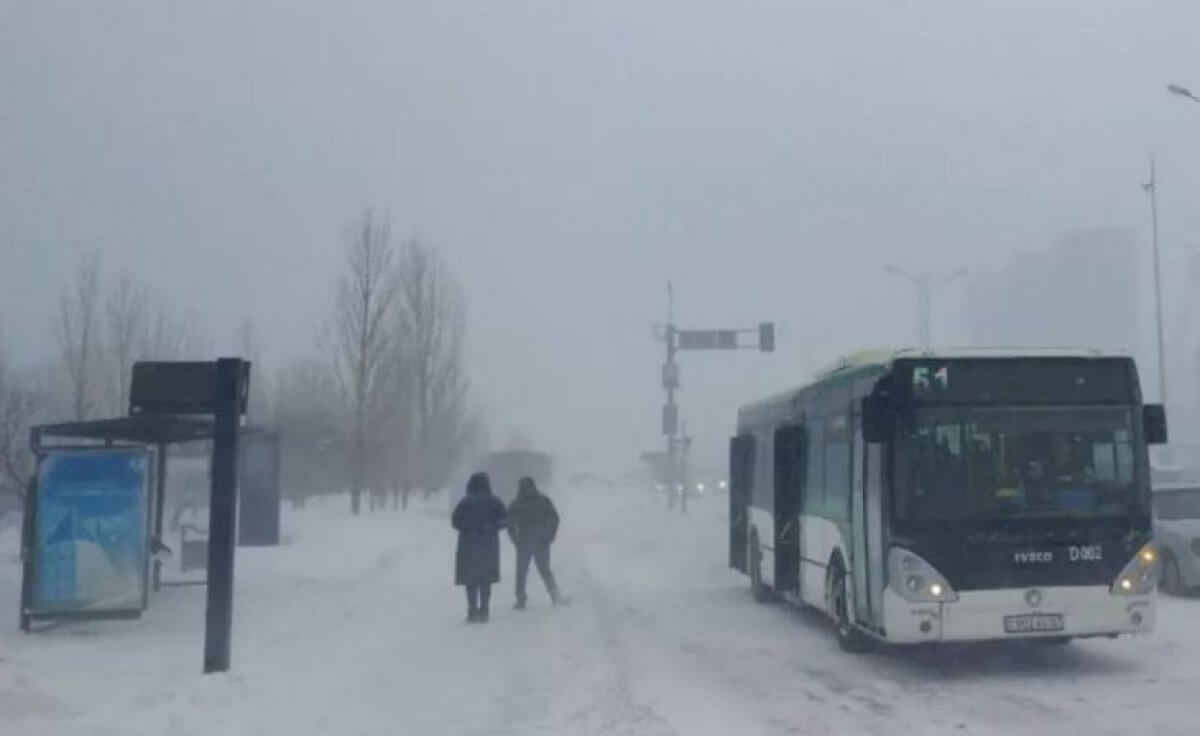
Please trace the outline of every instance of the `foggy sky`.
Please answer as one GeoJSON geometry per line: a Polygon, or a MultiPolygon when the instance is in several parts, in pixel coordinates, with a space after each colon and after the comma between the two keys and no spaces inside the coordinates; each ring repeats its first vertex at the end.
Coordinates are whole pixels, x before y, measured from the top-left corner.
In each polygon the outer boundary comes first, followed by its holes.
{"type": "MultiPolygon", "coordinates": [[[[85,251],[99,252],[108,275],[124,269],[157,285],[226,352],[246,316],[263,332],[267,370],[313,349],[313,335],[330,313],[344,227],[367,205],[389,214],[396,232],[436,245],[467,291],[472,373],[497,439],[516,429],[580,464],[628,467],[637,451],[657,447],[660,348],[650,337],[665,308],[664,281],[674,278],[680,327],[742,327],[770,318],[779,322],[778,353],[685,355],[681,402],[702,453],[721,463],[737,404],[800,381],[843,349],[916,341],[912,288],[881,271],[887,261],[918,270],[987,269],[1015,251],[1045,247],[1066,229],[1126,227],[1148,245],[1148,214],[1141,185],[1149,152],[1158,152],[1168,303],[1186,287],[1181,268],[1189,248],[1200,244],[1200,106],[1165,94],[1168,81],[1200,88],[1200,4],[1187,0],[1143,4],[1112,0],[982,3],[746,0],[413,2],[0,0],[0,335],[28,363],[51,352],[54,299],[85,251]]],[[[958,294],[948,288],[935,301],[934,340],[954,343],[964,332],[958,294]]]]}

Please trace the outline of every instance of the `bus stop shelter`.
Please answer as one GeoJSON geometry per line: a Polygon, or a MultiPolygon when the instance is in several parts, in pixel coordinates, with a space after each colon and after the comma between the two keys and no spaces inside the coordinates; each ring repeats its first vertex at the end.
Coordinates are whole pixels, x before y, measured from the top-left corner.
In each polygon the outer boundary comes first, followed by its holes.
{"type": "MultiPolygon", "coordinates": [[[[56,450],[87,449],[148,449],[153,459],[149,473],[146,555],[151,562],[147,589],[159,590],[162,584],[162,561],[159,552],[169,550],[163,539],[168,469],[168,448],[176,445],[213,440],[215,424],[210,417],[143,414],[116,418],[40,425],[31,429],[31,449],[40,460],[56,450]]],[[[278,544],[279,512],[278,434],[263,428],[242,427],[240,441],[244,446],[265,448],[258,458],[244,457],[239,502],[243,519],[241,544],[278,544]]],[[[37,554],[35,547],[38,499],[36,486],[26,503],[22,533],[24,563],[21,610],[21,627],[28,631],[33,620],[136,618],[142,610],[113,612],[91,611],[65,611],[41,614],[30,610],[31,590],[37,554]]],[[[149,602],[145,597],[141,609],[149,602]]]]}

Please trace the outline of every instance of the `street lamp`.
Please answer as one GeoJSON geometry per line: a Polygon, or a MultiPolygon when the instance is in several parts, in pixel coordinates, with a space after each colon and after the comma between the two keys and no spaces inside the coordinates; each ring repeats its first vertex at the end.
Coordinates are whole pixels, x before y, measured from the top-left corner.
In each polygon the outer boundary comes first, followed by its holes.
{"type": "Polygon", "coordinates": [[[1200,103],[1200,97],[1187,88],[1176,84],[1170,84],[1166,87],[1169,93],[1186,98],[1198,103],[1200,103]]]}
{"type": "Polygon", "coordinates": [[[886,273],[899,276],[909,281],[916,289],[918,312],[919,342],[922,349],[929,349],[931,345],[931,286],[933,282],[942,283],[964,276],[968,273],[966,269],[961,268],[951,273],[935,277],[927,272],[919,272],[913,273],[894,265],[889,265],[884,268],[886,273]]]}
{"type": "Polygon", "coordinates": [[[1167,402],[1166,368],[1163,327],[1161,277],[1159,240],[1157,186],[1155,160],[1152,155],[1149,160],[1149,180],[1142,185],[1149,198],[1152,229],[1152,242],[1154,265],[1154,282],[1157,354],[1160,399],[1165,406],[1167,402]]]}

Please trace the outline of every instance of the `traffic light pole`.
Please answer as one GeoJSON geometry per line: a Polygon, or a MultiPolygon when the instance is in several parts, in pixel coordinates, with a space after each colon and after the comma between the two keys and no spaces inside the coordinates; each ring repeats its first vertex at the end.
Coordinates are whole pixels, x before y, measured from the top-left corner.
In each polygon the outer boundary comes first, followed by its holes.
{"type": "Polygon", "coordinates": [[[676,394],[680,386],[679,369],[675,356],[681,350],[729,350],[756,348],[761,352],[773,352],[775,339],[774,322],[764,322],[752,329],[698,330],[680,330],[674,324],[673,283],[667,282],[667,321],[661,337],[666,346],[666,356],[662,371],[662,384],[667,397],[662,410],[662,432],[666,439],[665,469],[666,473],[667,508],[674,509],[675,493],[679,492],[681,513],[686,513],[689,490],[687,486],[686,465],[690,439],[685,431],[681,434],[676,394]],[[757,343],[745,344],[739,337],[747,334],[757,334],[757,343]]]}
{"type": "MultiPolygon", "coordinates": [[[[663,385],[666,392],[666,401],[663,412],[663,432],[666,437],[667,483],[667,504],[669,509],[674,507],[675,493],[679,490],[681,473],[677,471],[677,457],[678,409],[675,399],[675,393],[678,387],[678,367],[675,361],[676,345],[673,306],[673,283],[667,282],[667,318],[665,338],[666,350],[666,357],[663,374],[663,385]]],[[[686,513],[686,487],[681,492],[681,510],[686,513]]]]}

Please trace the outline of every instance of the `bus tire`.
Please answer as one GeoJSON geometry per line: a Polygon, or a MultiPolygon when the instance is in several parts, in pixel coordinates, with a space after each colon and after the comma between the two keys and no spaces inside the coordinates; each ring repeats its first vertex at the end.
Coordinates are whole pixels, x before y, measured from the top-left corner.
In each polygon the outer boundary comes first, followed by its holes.
{"type": "Polygon", "coordinates": [[[752,531],[749,539],[747,559],[753,599],[759,603],[766,603],[772,600],[771,592],[762,579],[761,567],[762,561],[762,555],[756,531],[752,531]]]}
{"type": "Polygon", "coordinates": [[[851,653],[864,653],[871,649],[872,641],[850,621],[844,565],[840,557],[835,557],[828,568],[827,585],[829,609],[833,617],[838,642],[841,649],[851,653]]]}

